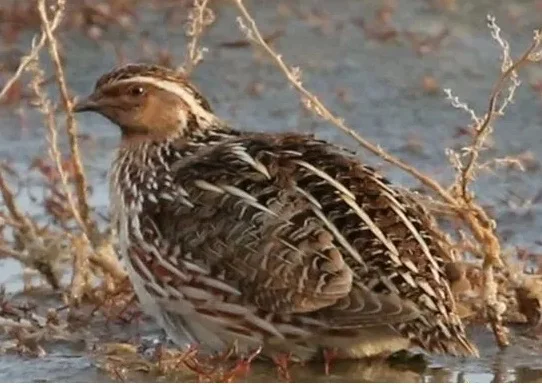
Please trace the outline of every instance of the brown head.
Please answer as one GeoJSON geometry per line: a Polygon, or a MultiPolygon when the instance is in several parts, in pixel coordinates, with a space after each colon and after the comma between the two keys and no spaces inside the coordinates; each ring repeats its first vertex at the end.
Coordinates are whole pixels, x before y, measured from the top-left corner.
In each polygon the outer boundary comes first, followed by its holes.
{"type": "Polygon", "coordinates": [[[184,76],[170,69],[154,65],[138,64],[130,64],[115,69],[99,78],[92,94],[86,98],[75,103],[74,112],[80,112],[91,111],[99,113],[120,127],[123,139],[142,138],[165,138],[173,135],[186,134],[193,130],[202,129],[217,123],[218,119],[214,116],[208,103],[184,76]]]}

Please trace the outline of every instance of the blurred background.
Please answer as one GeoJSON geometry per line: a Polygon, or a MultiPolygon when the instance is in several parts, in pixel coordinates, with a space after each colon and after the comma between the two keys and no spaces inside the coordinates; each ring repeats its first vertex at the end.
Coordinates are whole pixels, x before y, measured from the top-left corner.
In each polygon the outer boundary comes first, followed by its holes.
{"type": "MultiPolygon", "coordinates": [[[[501,49],[492,38],[485,22],[488,14],[494,15],[515,58],[532,43],[534,29],[542,27],[542,1],[538,0],[420,0],[416,1],[354,0],[249,0],[245,1],[266,39],[288,63],[302,68],[304,84],[330,108],[365,137],[448,185],[454,177],[445,153],[446,148],[460,149],[470,141],[469,116],[451,106],[442,89],[449,88],[483,117],[488,103],[488,97],[501,69],[501,49]]],[[[193,72],[191,77],[211,103],[216,113],[238,129],[307,132],[357,150],[351,139],[307,113],[289,84],[264,54],[250,45],[236,23],[238,11],[228,0],[210,0],[216,19],[204,33],[200,44],[207,49],[203,61],[193,72]]],[[[80,1],[68,1],[68,11],[58,34],[68,81],[73,96],[90,93],[98,76],[120,63],[145,61],[177,67],[183,63],[187,43],[186,22],[192,0],[138,0],[80,1]]],[[[474,186],[478,197],[495,217],[503,245],[508,248],[518,263],[540,274],[542,235],[542,65],[528,67],[520,73],[522,84],[505,116],[495,124],[495,133],[481,161],[512,156],[520,160],[524,168],[506,163],[479,175],[474,186]]],[[[430,359],[429,368],[417,372],[350,366],[335,370],[336,376],[324,378],[319,371],[306,370],[299,373],[305,380],[362,381],[542,381],[541,349],[536,340],[516,336],[519,342],[505,352],[498,352],[488,330],[481,328],[474,332],[483,354],[480,360],[430,359]]],[[[22,207],[36,217],[47,218],[43,205],[35,203],[46,199],[54,207],[56,197],[47,195],[43,185],[52,172],[41,114],[35,112],[24,75],[0,101],[0,158],[12,172],[11,180],[17,187],[17,199],[22,207]]],[[[87,353],[62,348],[37,361],[11,356],[0,359],[0,380],[105,380],[87,353]]],[[[78,115],[80,142],[91,188],[91,203],[99,215],[107,215],[107,169],[119,136],[116,128],[96,114],[78,115]]],[[[34,0],[1,0],[0,5],[0,88],[12,75],[40,27],[34,0]]],[[[17,262],[0,259],[0,282],[13,292],[22,288],[21,268],[17,262]]],[[[401,185],[418,188],[418,182],[361,150],[359,154],[401,185]]],[[[269,380],[265,372],[256,370],[255,380],[269,380]]],[[[44,60],[47,75],[53,76],[52,66],[44,60]]],[[[50,88],[52,98],[57,98],[56,88],[50,88]]]]}

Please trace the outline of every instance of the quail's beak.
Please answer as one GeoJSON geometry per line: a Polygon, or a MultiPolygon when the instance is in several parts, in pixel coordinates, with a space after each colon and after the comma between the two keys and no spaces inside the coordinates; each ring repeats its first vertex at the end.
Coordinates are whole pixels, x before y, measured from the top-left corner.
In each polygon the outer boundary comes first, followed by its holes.
{"type": "Polygon", "coordinates": [[[76,101],[73,107],[73,112],[77,113],[81,112],[94,111],[98,111],[100,107],[100,105],[96,98],[95,94],[91,94],[91,95],[85,98],[80,99],[76,100],[76,101]]]}

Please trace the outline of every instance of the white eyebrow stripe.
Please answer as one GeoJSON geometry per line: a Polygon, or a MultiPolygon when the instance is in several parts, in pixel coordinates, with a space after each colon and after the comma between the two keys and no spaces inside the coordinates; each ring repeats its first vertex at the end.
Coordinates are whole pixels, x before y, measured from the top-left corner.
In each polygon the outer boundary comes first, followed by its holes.
{"type": "Polygon", "coordinates": [[[146,83],[169,92],[178,96],[183,100],[198,119],[202,118],[209,123],[217,118],[211,113],[203,108],[196,98],[194,94],[187,90],[187,88],[173,81],[147,76],[136,76],[128,79],[118,81],[117,83],[146,83]]]}

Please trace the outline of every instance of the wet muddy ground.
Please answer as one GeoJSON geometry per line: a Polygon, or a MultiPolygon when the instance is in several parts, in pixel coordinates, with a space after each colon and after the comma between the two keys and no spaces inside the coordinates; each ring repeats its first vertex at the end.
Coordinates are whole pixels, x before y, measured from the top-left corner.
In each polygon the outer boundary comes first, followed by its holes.
{"type": "MultiPolygon", "coordinates": [[[[533,31],[542,20],[542,1],[396,1],[388,29],[379,24],[377,12],[383,4],[377,0],[306,0],[291,2],[259,0],[249,4],[263,33],[276,35],[273,44],[288,62],[303,69],[304,83],[325,101],[327,105],[366,137],[440,180],[451,180],[452,174],[444,152],[447,147],[458,148],[466,142],[462,130],[469,122],[467,116],[452,108],[446,100],[442,88],[449,88],[478,111],[485,110],[490,90],[499,73],[501,52],[486,27],[486,14],[493,13],[516,55],[530,44],[533,31]],[[443,9],[442,4],[455,4],[455,9],[443,9]]],[[[314,132],[321,137],[355,148],[349,139],[328,125],[317,121],[302,111],[298,98],[279,72],[260,54],[242,43],[243,38],[235,21],[237,11],[225,1],[216,6],[217,19],[202,43],[210,50],[194,74],[194,79],[219,115],[235,126],[252,130],[314,132]]],[[[505,246],[524,248],[536,265],[539,260],[542,220],[542,172],[539,162],[542,156],[542,66],[522,71],[523,84],[507,114],[497,125],[492,147],[486,152],[487,156],[521,155],[529,161],[526,173],[509,168],[481,175],[476,182],[476,192],[483,203],[492,207],[505,246]]],[[[426,369],[362,363],[341,363],[334,366],[330,377],[325,377],[321,366],[291,369],[293,378],[302,381],[542,381],[542,362],[539,342],[523,336],[521,329],[514,330],[512,346],[504,352],[497,349],[489,331],[479,326],[471,331],[481,350],[481,359],[458,359],[429,356],[426,369]]],[[[119,62],[118,51],[128,61],[156,59],[147,48],[169,50],[175,63],[181,63],[186,41],[182,26],[183,14],[171,19],[165,18],[168,9],[142,5],[137,10],[138,19],[131,30],[106,29],[102,38],[111,44],[97,43],[78,31],[62,35],[70,85],[76,94],[88,93],[99,75],[119,62]]],[[[101,381],[110,379],[97,368],[97,357],[88,351],[90,345],[107,341],[124,341],[140,332],[151,339],[156,332],[151,323],[134,330],[98,326],[93,338],[78,349],[71,345],[56,344],[47,348],[48,355],[37,359],[8,355],[0,358],[0,381],[101,381]]],[[[33,183],[32,193],[40,193],[39,178],[28,169],[33,159],[46,151],[45,132],[38,114],[23,104],[0,108],[0,159],[6,159],[33,183]]],[[[92,202],[100,212],[106,212],[107,192],[105,173],[118,139],[118,132],[110,123],[95,115],[78,116],[81,133],[89,137],[80,143],[93,189],[92,202]]],[[[0,281],[13,293],[21,288],[21,271],[18,263],[0,260],[0,281]]],[[[409,186],[418,185],[406,175],[361,152],[368,161],[381,166],[393,181],[409,186]]],[[[273,381],[276,377],[272,366],[255,363],[249,381],[273,381]]],[[[1,48],[0,55],[8,55],[11,49],[27,49],[33,32],[29,31],[12,47],[1,48]]],[[[39,216],[44,212],[33,205],[29,196],[22,194],[18,199],[24,207],[39,216]]],[[[148,377],[133,375],[130,379],[143,380],[148,377]]]]}

